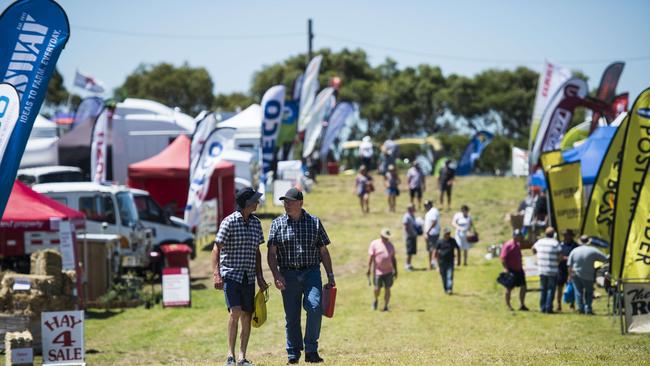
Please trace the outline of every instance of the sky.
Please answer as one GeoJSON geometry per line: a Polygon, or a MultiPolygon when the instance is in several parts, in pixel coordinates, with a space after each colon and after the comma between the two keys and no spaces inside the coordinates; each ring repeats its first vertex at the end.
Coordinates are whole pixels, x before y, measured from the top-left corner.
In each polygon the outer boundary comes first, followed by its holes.
{"type": "MultiPolygon", "coordinates": [[[[179,65],[186,62],[195,67],[206,67],[215,84],[215,93],[248,92],[253,72],[307,50],[307,19],[313,19],[314,50],[326,47],[334,50],[363,48],[374,67],[389,57],[397,61],[400,68],[426,63],[440,66],[446,76],[453,73],[471,76],[488,68],[511,69],[521,65],[540,71],[545,59],[573,69],[578,69],[589,75],[589,89],[595,89],[606,66],[613,61],[626,61],[617,92],[629,91],[632,100],[650,84],[650,0],[598,1],[557,1],[553,0],[507,1],[386,1],[354,0],[306,1],[128,0],[93,1],[81,0],[59,0],[70,20],[71,37],[57,64],[64,77],[66,87],[77,94],[87,95],[72,85],[76,68],[102,81],[110,91],[119,86],[138,65],[167,62],[179,65]]],[[[4,10],[12,1],[0,0],[0,10],[4,10]]]]}

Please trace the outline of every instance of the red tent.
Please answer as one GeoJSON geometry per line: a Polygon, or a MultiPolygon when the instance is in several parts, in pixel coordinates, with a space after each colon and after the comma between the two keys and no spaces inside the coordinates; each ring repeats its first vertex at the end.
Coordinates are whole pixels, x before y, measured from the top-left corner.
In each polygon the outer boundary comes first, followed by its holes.
{"type": "MultiPolygon", "coordinates": [[[[131,187],[146,190],[159,204],[172,208],[176,216],[183,217],[189,186],[189,153],[191,141],[184,135],[180,135],[166,148],[157,155],[142,161],[129,165],[128,170],[128,179],[127,184],[131,187]]],[[[219,222],[226,216],[233,212],[235,208],[234,164],[222,160],[217,165],[212,175],[210,186],[206,199],[212,199],[216,197],[218,202],[218,218],[219,222]]]]}
{"type": "Polygon", "coordinates": [[[0,223],[0,257],[22,256],[53,244],[58,244],[58,228],[56,224],[60,220],[70,220],[76,229],[85,228],[85,217],[83,213],[72,209],[44,195],[37,193],[19,181],[15,181],[4,214],[0,223]]]}

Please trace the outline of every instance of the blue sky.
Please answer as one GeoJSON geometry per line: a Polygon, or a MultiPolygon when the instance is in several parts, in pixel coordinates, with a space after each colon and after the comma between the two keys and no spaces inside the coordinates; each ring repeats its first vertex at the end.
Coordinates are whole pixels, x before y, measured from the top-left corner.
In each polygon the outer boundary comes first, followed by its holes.
{"type": "MultiPolygon", "coordinates": [[[[306,24],[308,17],[314,21],[315,49],[326,47],[336,50],[361,47],[369,54],[372,65],[380,64],[387,56],[395,59],[400,67],[426,63],[440,66],[445,74],[456,73],[470,76],[488,68],[512,68],[521,64],[539,71],[545,58],[574,69],[580,69],[588,75],[590,89],[596,88],[603,70],[610,61],[627,61],[618,90],[629,91],[634,99],[650,82],[650,1],[388,1],[230,1],[200,0],[172,1],[118,0],[104,1],[60,0],[71,22],[71,38],[58,63],[68,88],[83,94],[71,84],[77,68],[103,81],[112,91],[141,63],[171,62],[178,65],[186,61],[191,65],[206,67],[212,76],[217,93],[249,90],[252,74],[264,65],[274,63],[306,50],[306,24]]],[[[6,8],[12,1],[0,0],[0,9],[6,8]]]]}

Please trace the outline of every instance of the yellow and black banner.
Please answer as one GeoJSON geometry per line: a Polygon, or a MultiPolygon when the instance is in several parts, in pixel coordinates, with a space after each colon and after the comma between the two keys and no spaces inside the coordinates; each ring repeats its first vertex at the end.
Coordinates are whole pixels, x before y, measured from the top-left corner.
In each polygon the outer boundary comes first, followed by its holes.
{"type": "Polygon", "coordinates": [[[639,200],[639,195],[643,186],[644,177],[650,162],[650,88],[643,91],[636,100],[629,114],[629,121],[627,126],[623,144],[617,191],[614,209],[614,220],[611,251],[611,273],[613,281],[621,278],[622,272],[623,257],[633,214],[639,200]]]}
{"type": "Polygon", "coordinates": [[[646,171],[638,197],[638,202],[633,214],[628,237],[623,255],[622,274],[621,278],[631,280],[650,280],[650,169],[646,169],[646,171]]]}
{"type": "Polygon", "coordinates": [[[580,161],[576,162],[558,165],[550,167],[546,173],[553,216],[553,222],[558,233],[563,233],[566,229],[570,229],[577,233],[581,230],[583,207],[583,188],[581,172],[581,166],[580,161]]]}
{"type": "Polygon", "coordinates": [[[545,152],[540,155],[540,161],[543,172],[547,172],[550,167],[562,164],[564,162],[562,157],[561,150],[554,150],[545,152]]]}
{"type": "Polygon", "coordinates": [[[607,151],[602,161],[591,192],[590,198],[587,202],[581,233],[587,235],[601,246],[607,246],[611,250],[611,240],[614,217],[614,206],[618,183],[618,178],[621,160],[621,154],[625,133],[629,120],[629,114],[621,123],[618,128],[608,147],[607,151]]]}

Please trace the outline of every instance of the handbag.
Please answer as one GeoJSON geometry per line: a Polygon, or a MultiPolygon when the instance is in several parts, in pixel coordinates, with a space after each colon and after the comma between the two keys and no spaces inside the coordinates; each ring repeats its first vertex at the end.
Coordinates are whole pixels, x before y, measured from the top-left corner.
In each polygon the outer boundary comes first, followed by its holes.
{"type": "Polygon", "coordinates": [[[501,272],[497,278],[496,281],[503,286],[508,289],[510,289],[514,288],[515,281],[515,277],[513,273],[509,272],[501,272]]]}
{"type": "Polygon", "coordinates": [[[260,327],[264,324],[267,319],[267,312],[266,303],[269,298],[268,288],[264,290],[259,290],[256,294],[254,300],[254,311],[252,315],[252,326],[256,328],[260,327]]]}
{"type": "Polygon", "coordinates": [[[575,298],[575,289],[572,282],[570,280],[567,285],[563,294],[563,302],[566,303],[570,304],[574,302],[575,298]]]}
{"type": "Polygon", "coordinates": [[[472,235],[468,235],[467,237],[467,241],[470,243],[477,243],[479,240],[479,236],[478,232],[474,232],[472,235]]]}

